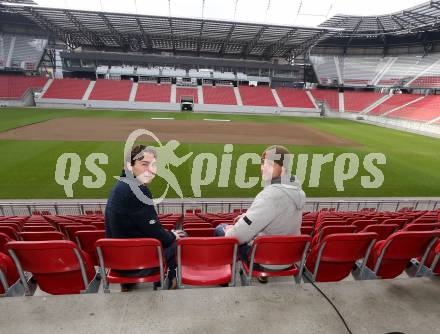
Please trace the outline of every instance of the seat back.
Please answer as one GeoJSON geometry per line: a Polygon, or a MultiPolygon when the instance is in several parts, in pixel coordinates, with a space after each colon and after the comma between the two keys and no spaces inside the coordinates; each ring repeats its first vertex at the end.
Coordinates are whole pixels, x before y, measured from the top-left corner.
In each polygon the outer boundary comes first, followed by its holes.
{"type": "Polygon", "coordinates": [[[391,219],[387,219],[382,222],[382,224],[387,225],[391,224],[392,225],[398,225],[398,227],[399,229],[403,227],[407,222],[409,220],[405,219],[397,218],[393,218],[391,219]]]}
{"type": "Polygon", "coordinates": [[[185,228],[185,230],[184,230],[188,235],[188,237],[214,237],[215,228],[185,228]]]}
{"type": "Polygon", "coordinates": [[[183,227],[185,230],[189,228],[194,228],[192,229],[199,228],[210,228],[213,226],[209,223],[185,223],[184,222],[183,227]]]}
{"type": "Polygon", "coordinates": [[[19,278],[18,272],[11,258],[7,255],[3,253],[0,253],[0,295],[5,293],[8,289],[11,286],[17,282],[19,278]]]}
{"type": "Polygon", "coordinates": [[[13,228],[17,232],[21,230],[21,225],[19,223],[5,222],[0,222],[0,227],[7,227],[5,226],[13,228]]]}
{"type": "Polygon", "coordinates": [[[315,235],[315,236],[312,241],[312,245],[319,243],[322,239],[328,235],[340,233],[354,233],[357,228],[356,226],[352,225],[328,225],[330,226],[326,226],[321,230],[320,230],[319,234],[315,235]]]}
{"type": "Polygon", "coordinates": [[[57,240],[53,241],[17,241],[9,242],[6,247],[14,261],[20,273],[24,271],[31,272],[36,280],[41,290],[51,294],[66,294],[79,293],[83,290],[87,289],[88,285],[93,279],[95,275],[95,271],[92,263],[87,255],[79,250],[73,242],[64,240],[57,240]]]}
{"type": "Polygon", "coordinates": [[[55,231],[56,229],[52,226],[48,224],[44,225],[46,226],[24,226],[22,230],[24,232],[38,232],[51,231],[55,231]]]}
{"type": "Polygon", "coordinates": [[[96,227],[97,230],[105,230],[105,223],[103,222],[92,222],[91,225],[96,227]]]}
{"type": "Polygon", "coordinates": [[[401,231],[393,234],[388,237],[385,242],[383,254],[383,260],[408,260],[423,255],[428,246],[433,239],[440,237],[440,231],[401,231]]]}
{"type": "Polygon", "coordinates": [[[3,253],[7,254],[7,250],[6,250],[5,246],[8,242],[13,241],[8,235],[4,233],[0,233],[0,252],[3,253]]]}
{"type": "Polygon", "coordinates": [[[99,239],[95,243],[100,260],[104,267],[119,270],[132,270],[159,267],[162,265],[162,249],[161,244],[157,239],[145,238],[134,238],[132,239],[99,239]]]}
{"type": "Polygon", "coordinates": [[[374,225],[377,224],[377,221],[368,219],[360,219],[355,221],[351,224],[357,227],[357,231],[361,231],[366,227],[370,225],[374,225]]]}
{"type": "Polygon", "coordinates": [[[38,232],[23,232],[19,233],[19,238],[24,241],[41,241],[60,240],[64,240],[65,236],[61,233],[53,230],[54,231],[38,232]]]}
{"type": "Polygon", "coordinates": [[[260,236],[255,239],[253,243],[253,248],[250,261],[256,263],[266,265],[288,265],[303,261],[304,251],[311,241],[311,237],[306,235],[290,236],[286,236],[260,236]]]}
{"type": "Polygon", "coordinates": [[[376,224],[374,225],[370,225],[364,228],[361,232],[372,232],[377,233],[378,237],[378,240],[383,240],[396,231],[399,227],[398,225],[394,224],[376,224]]]}
{"type": "Polygon", "coordinates": [[[89,254],[93,261],[95,265],[99,265],[99,262],[96,250],[95,244],[97,240],[105,238],[105,230],[91,230],[89,231],[77,231],[75,234],[75,240],[80,249],[89,254]]]}
{"type": "Polygon", "coordinates": [[[17,240],[17,234],[16,230],[12,227],[8,226],[4,226],[0,225],[0,233],[2,233],[8,236],[10,239],[17,240]]]}
{"type": "Polygon", "coordinates": [[[179,261],[182,265],[195,266],[214,267],[233,263],[233,259],[236,255],[236,251],[239,243],[237,239],[228,237],[211,238],[196,237],[192,238],[178,239],[178,255],[179,261]]]}
{"type": "Polygon", "coordinates": [[[418,223],[412,223],[407,225],[401,230],[404,231],[431,231],[435,230],[440,229],[440,224],[432,224],[426,223],[428,224],[418,223]]]}
{"type": "Polygon", "coordinates": [[[66,232],[69,239],[75,242],[76,241],[75,237],[75,233],[79,231],[85,231],[96,230],[98,229],[94,226],[90,225],[73,225],[71,226],[65,226],[64,228],[66,232]]]}

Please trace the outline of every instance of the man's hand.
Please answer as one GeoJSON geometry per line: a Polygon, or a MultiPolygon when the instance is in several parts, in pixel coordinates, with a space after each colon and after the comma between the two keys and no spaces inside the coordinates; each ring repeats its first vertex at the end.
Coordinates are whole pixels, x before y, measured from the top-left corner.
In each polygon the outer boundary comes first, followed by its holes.
{"type": "Polygon", "coordinates": [[[178,240],[182,238],[185,237],[185,233],[184,232],[179,230],[180,231],[172,230],[172,232],[175,236],[177,241],[178,240]]]}

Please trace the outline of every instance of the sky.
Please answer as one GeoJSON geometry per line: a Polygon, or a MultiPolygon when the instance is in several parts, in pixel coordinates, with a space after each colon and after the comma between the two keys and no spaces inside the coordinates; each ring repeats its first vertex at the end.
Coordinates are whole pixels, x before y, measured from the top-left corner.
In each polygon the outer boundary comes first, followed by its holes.
{"type": "Polygon", "coordinates": [[[42,6],[62,8],[81,9],[85,10],[158,15],[168,16],[171,12],[171,16],[244,21],[262,23],[288,25],[313,26],[318,25],[335,14],[345,14],[365,16],[387,14],[403,10],[423,3],[428,0],[170,0],[170,12],[168,0],[44,0],[33,0],[42,6]]]}

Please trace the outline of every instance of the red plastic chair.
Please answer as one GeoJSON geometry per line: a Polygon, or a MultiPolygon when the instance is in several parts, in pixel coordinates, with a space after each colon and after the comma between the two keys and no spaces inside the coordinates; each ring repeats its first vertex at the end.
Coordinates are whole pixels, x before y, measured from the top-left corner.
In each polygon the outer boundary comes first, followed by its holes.
{"type": "Polygon", "coordinates": [[[306,276],[313,281],[322,282],[329,282],[342,280],[349,275],[357,260],[364,258],[368,258],[371,250],[378,237],[377,233],[361,233],[347,234],[336,234],[328,235],[312,248],[306,262],[306,276]]]}
{"type": "Polygon", "coordinates": [[[435,274],[440,275],[440,241],[438,241],[436,245],[436,247],[433,247],[426,260],[426,261],[425,265],[430,268],[431,272],[435,274]]]}
{"type": "Polygon", "coordinates": [[[247,284],[251,284],[252,277],[266,277],[289,276],[294,276],[296,282],[300,283],[304,267],[306,257],[311,241],[311,237],[306,235],[292,236],[280,236],[260,236],[255,239],[252,245],[249,263],[242,261],[242,267],[246,278],[247,284]],[[264,265],[268,266],[275,265],[288,265],[288,269],[273,270],[269,269],[265,270],[264,265]],[[254,267],[254,264],[259,264],[259,268],[257,271],[254,267]],[[295,263],[300,262],[299,268],[295,263]]]}
{"type": "Polygon", "coordinates": [[[422,257],[421,266],[422,267],[431,248],[440,236],[440,231],[399,231],[389,236],[386,240],[382,240],[376,243],[367,262],[366,266],[361,274],[361,278],[394,278],[400,275],[412,258],[422,257]]]}
{"type": "Polygon", "coordinates": [[[11,227],[17,232],[19,232],[21,229],[22,228],[20,224],[19,223],[5,222],[0,222],[0,227],[7,227],[5,226],[11,227]]]}
{"type": "Polygon", "coordinates": [[[87,231],[96,230],[98,229],[94,226],[90,225],[73,225],[71,226],[65,226],[64,228],[69,239],[70,240],[75,242],[76,241],[75,237],[75,233],[79,231],[87,231]]]}
{"type": "Polygon", "coordinates": [[[188,237],[214,237],[215,229],[213,228],[185,228],[185,230],[184,230],[188,235],[188,237]]]}
{"type": "Polygon", "coordinates": [[[7,255],[3,253],[0,253],[0,295],[5,296],[15,296],[22,295],[24,292],[23,286],[20,284],[18,271],[11,258],[7,255]]]}
{"type": "Polygon", "coordinates": [[[353,221],[351,225],[355,226],[358,228],[355,230],[360,231],[361,231],[366,227],[370,225],[374,225],[377,224],[377,221],[373,220],[362,219],[360,220],[353,221]]]}
{"type": "Polygon", "coordinates": [[[105,223],[103,222],[92,222],[91,225],[96,227],[97,230],[105,230],[105,223]]]}
{"type": "Polygon", "coordinates": [[[411,222],[413,224],[433,224],[438,222],[437,217],[420,217],[411,222]]]}
{"type": "Polygon", "coordinates": [[[311,236],[313,234],[314,230],[313,226],[304,226],[304,221],[303,224],[301,226],[301,234],[303,235],[307,235],[311,236]]]}
{"type": "Polygon", "coordinates": [[[228,237],[220,238],[186,238],[177,240],[178,250],[178,269],[177,278],[178,288],[185,284],[190,285],[207,286],[211,285],[228,284],[235,285],[235,272],[237,255],[237,251],[239,243],[237,239],[228,237]]]}
{"type": "Polygon", "coordinates": [[[431,231],[435,230],[440,229],[440,224],[428,224],[416,223],[412,223],[407,225],[401,230],[404,231],[431,231]]]}
{"type": "Polygon", "coordinates": [[[75,238],[76,242],[80,249],[87,253],[93,259],[94,265],[99,266],[99,260],[97,255],[96,248],[95,244],[97,240],[105,238],[105,230],[92,230],[90,231],[77,231],[75,234],[75,238]]]}
{"type": "Polygon", "coordinates": [[[398,229],[400,229],[409,221],[406,219],[395,218],[393,219],[387,219],[381,223],[384,225],[390,225],[388,224],[394,225],[398,225],[398,229]]]}
{"type": "Polygon", "coordinates": [[[325,236],[333,234],[342,233],[354,233],[357,227],[352,225],[328,225],[330,226],[326,226],[319,231],[313,238],[311,243],[311,247],[312,247],[321,241],[325,236]]]}
{"type": "Polygon", "coordinates": [[[52,231],[56,231],[56,229],[52,226],[48,224],[45,226],[24,226],[22,230],[22,232],[39,232],[52,231]]]}
{"type": "Polygon", "coordinates": [[[17,232],[13,227],[7,226],[1,226],[0,224],[0,233],[6,234],[9,238],[13,240],[17,240],[18,238],[17,232]]]}
{"type": "Polygon", "coordinates": [[[19,272],[21,281],[25,288],[26,295],[32,295],[34,288],[29,285],[23,272],[31,272],[41,290],[53,295],[66,294],[78,294],[84,292],[97,292],[99,287],[99,282],[92,262],[88,255],[80,250],[73,242],[64,240],[57,240],[55,241],[17,241],[9,242],[6,247],[14,261],[19,272]]]}
{"type": "Polygon", "coordinates": [[[15,239],[11,239],[8,235],[4,233],[0,233],[0,252],[5,253],[3,254],[8,254],[7,249],[6,251],[5,245],[9,242],[14,240],[15,239]]]}
{"type": "Polygon", "coordinates": [[[372,232],[377,233],[378,237],[378,241],[383,240],[389,237],[392,233],[396,232],[399,228],[399,226],[395,224],[376,224],[374,225],[370,225],[364,228],[365,229],[360,232],[372,232]]]}
{"type": "Polygon", "coordinates": [[[57,231],[48,231],[44,232],[23,232],[19,233],[19,236],[20,240],[27,241],[41,241],[60,240],[64,240],[65,236],[61,233],[57,231]]]}
{"type": "Polygon", "coordinates": [[[173,230],[175,228],[175,224],[169,224],[163,223],[162,225],[164,229],[165,229],[169,231],[173,230]]]}
{"type": "Polygon", "coordinates": [[[191,229],[202,228],[212,228],[212,225],[209,223],[184,223],[183,225],[183,229],[185,230],[189,228],[191,229]]]}
{"type": "Polygon", "coordinates": [[[164,287],[164,274],[166,270],[161,243],[157,239],[145,238],[134,238],[132,239],[101,239],[95,242],[96,247],[101,269],[101,273],[105,273],[105,267],[110,269],[107,274],[103,276],[104,292],[110,292],[108,283],[126,283],[161,282],[161,286],[164,287]],[[134,270],[147,269],[149,268],[159,268],[159,272],[151,275],[139,277],[126,277],[114,270],[134,270]]]}

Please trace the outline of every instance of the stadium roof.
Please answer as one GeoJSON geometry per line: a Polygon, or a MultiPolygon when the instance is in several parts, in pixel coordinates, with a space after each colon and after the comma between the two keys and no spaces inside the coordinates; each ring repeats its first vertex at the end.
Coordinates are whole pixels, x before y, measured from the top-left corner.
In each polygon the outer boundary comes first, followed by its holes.
{"type": "Polygon", "coordinates": [[[336,15],[322,23],[319,27],[324,27],[328,28],[333,27],[344,28],[343,32],[339,33],[338,36],[354,38],[359,37],[368,37],[382,35],[388,35],[407,34],[412,32],[438,30],[440,26],[440,1],[436,1],[432,0],[417,6],[395,13],[377,16],[363,16],[341,15],[336,15]]]}
{"type": "Polygon", "coordinates": [[[218,20],[129,14],[62,9],[0,3],[0,13],[14,14],[31,21],[47,32],[73,47],[86,46],[105,50],[107,48],[120,48],[132,51],[158,52],[162,51],[179,52],[187,52],[225,56],[253,57],[262,58],[283,57],[290,60],[298,56],[323,39],[339,31],[336,27],[310,27],[290,26],[218,20]]]}

